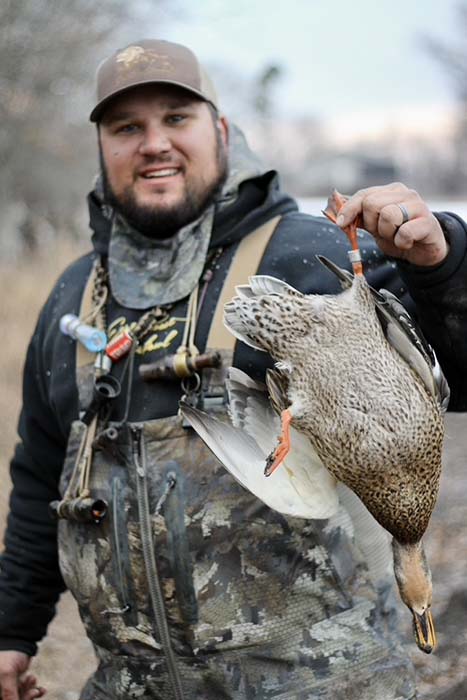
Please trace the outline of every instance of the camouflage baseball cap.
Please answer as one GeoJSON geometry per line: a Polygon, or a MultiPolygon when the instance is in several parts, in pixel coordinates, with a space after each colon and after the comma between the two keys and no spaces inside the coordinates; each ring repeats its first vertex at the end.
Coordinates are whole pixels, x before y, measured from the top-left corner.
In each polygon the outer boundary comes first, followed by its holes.
{"type": "Polygon", "coordinates": [[[211,104],[217,109],[217,97],[213,84],[193,52],[183,45],[162,40],[145,39],[137,42],[117,51],[101,63],[97,72],[97,103],[90,115],[91,122],[98,122],[108,102],[114,97],[133,87],[154,83],[159,83],[175,85],[190,91],[211,104]]]}

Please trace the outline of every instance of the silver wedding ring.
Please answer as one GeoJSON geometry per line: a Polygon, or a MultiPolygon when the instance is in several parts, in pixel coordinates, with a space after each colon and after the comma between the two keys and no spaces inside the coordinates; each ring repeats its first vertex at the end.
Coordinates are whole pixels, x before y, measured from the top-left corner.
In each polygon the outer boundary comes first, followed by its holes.
{"type": "Polygon", "coordinates": [[[405,206],[401,204],[397,204],[397,205],[400,210],[402,214],[402,222],[398,225],[396,225],[395,230],[395,234],[399,229],[400,227],[409,221],[409,214],[405,206]]]}

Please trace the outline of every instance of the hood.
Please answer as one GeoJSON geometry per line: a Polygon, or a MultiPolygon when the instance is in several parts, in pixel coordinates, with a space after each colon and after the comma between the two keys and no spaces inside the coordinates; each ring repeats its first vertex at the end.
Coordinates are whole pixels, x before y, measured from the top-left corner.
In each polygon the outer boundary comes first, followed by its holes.
{"type": "Polygon", "coordinates": [[[130,227],[104,202],[98,185],[89,196],[90,225],[93,231],[92,241],[96,252],[109,258],[108,266],[113,295],[123,306],[142,309],[157,305],[171,303],[189,294],[196,285],[203,268],[208,248],[229,246],[271,218],[298,209],[295,201],[280,191],[277,173],[271,170],[265,170],[249,149],[241,132],[233,126],[229,151],[229,171],[226,184],[218,198],[202,215],[198,221],[189,225],[162,243],[144,236],[130,227]],[[178,260],[176,252],[180,245],[178,260]]]}

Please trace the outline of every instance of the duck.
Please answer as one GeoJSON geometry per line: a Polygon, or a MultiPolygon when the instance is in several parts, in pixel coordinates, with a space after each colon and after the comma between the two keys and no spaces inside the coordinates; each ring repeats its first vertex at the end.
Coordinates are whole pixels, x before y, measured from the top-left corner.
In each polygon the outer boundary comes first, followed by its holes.
{"type": "MultiPolygon", "coordinates": [[[[441,474],[444,428],[443,415],[449,400],[449,389],[436,357],[420,330],[398,299],[386,290],[373,290],[366,280],[358,244],[358,219],[344,230],[351,244],[350,258],[353,272],[339,268],[331,261],[318,255],[319,261],[338,277],[343,291],[334,295],[304,294],[287,283],[267,275],[257,275],[236,288],[236,296],[225,306],[224,323],[237,339],[258,350],[269,353],[276,365],[267,371],[265,387],[232,367],[228,381],[230,425],[191,406],[181,405],[181,413],[237,480],[272,508],[286,514],[318,519],[330,517],[338,509],[338,484],[343,484],[358,497],[375,520],[391,535],[394,572],[401,599],[411,611],[415,640],[420,650],[430,654],[437,644],[432,612],[432,578],[422,541],[436,502],[441,474]]],[[[334,223],[346,198],[334,191],[324,212],[334,223]]]]}

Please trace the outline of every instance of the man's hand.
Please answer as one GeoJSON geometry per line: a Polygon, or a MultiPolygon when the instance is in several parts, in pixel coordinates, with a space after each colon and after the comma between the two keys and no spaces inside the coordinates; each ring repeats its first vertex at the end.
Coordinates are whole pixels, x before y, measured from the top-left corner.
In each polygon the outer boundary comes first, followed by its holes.
{"type": "Polygon", "coordinates": [[[35,676],[26,672],[29,666],[31,660],[29,656],[21,652],[15,651],[0,651],[0,678],[1,700],[31,700],[42,697],[45,693],[45,689],[41,687],[37,687],[37,680],[35,676]]]}
{"type": "Polygon", "coordinates": [[[360,190],[349,199],[339,213],[337,224],[343,228],[360,216],[362,228],[372,234],[381,250],[387,255],[405,260],[417,266],[431,266],[441,263],[447,255],[449,248],[439,223],[417,192],[400,183],[394,183],[384,186],[377,186],[360,190]]]}

